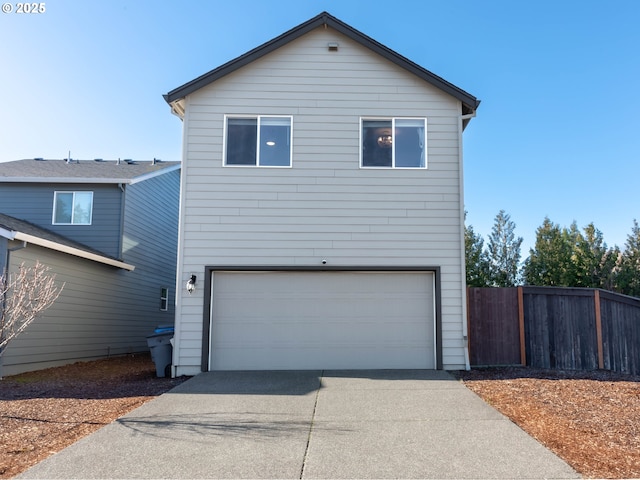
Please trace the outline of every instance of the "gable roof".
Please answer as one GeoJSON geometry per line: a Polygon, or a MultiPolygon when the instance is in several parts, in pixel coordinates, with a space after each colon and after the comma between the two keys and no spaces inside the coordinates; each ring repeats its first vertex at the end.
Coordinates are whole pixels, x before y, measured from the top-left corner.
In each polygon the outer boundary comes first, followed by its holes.
{"type": "Polygon", "coordinates": [[[181,168],[180,162],[142,161],[136,162],[128,161],[72,160],[68,162],[63,160],[26,159],[9,162],[0,162],[0,182],[71,183],[134,184],[181,168]]]}
{"type": "Polygon", "coordinates": [[[12,240],[22,241],[61,252],[130,271],[134,270],[134,266],[111,257],[105,256],[104,254],[85,245],[53,232],[45,229],[26,221],[0,213],[0,236],[12,240]]]}
{"type": "Polygon", "coordinates": [[[460,101],[463,106],[462,114],[473,114],[481,102],[475,97],[415,63],[348,25],[326,12],[322,13],[262,45],[175,89],[163,96],[166,102],[172,106],[173,111],[180,114],[180,108],[176,103],[190,94],[258,59],[321,26],[328,26],[406,70],[447,93],[460,101]]]}

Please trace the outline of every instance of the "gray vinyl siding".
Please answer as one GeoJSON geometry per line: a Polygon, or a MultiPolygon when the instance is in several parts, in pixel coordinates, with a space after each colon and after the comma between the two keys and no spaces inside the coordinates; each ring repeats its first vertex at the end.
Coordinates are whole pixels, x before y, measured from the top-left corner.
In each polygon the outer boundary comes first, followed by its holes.
{"type": "MultiPolygon", "coordinates": [[[[37,260],[49,267],[56,276],[56,282],[64,285],[61,295],[51,308],[47,310],[22,333],[9,344],[3,357],[0,375],[10,375],[70,363],[135,352],[148,351],[145,337],[153,331],[155,320],[148,315],[141,315],[138,292],[134,280],[133,273],[77,257],[28,244],[26,248],[10,253],[10,270],[15,271],[22,262],[30,266],[37,260]]],[[[10,246],[16,246],[18,242],[9,242],[10,246]]]]}
{"type": "MultiPolygon", "coordinates": [[[[320,28],[186,97],[185,101],[183,181],[179,283],[184,283],[191,274],[203,275],[204,265],[319,265],[324,258],[331,266],[441,266],[442,280],[443,367],[464,369],[463,326],[463,295],[462,226],[460,154],[461,104],[455,99],[336,32],[320,28]],[[271,115],[293,116],[292,169],[222,167],[224,114],[271,115]],[[360,141],[360,119],[364,117],[427,117],[427,169],[359,169],[360,141]],[[339,41],[339,52],[327,52],[327,42],[339,41]]],[[[181,288],[178,300],[181,323],[177,338],[179,346],[174,356],[178,374],[198,372],[201,358],[203,288],[188,297],[181,288]]]]}
{"type": "Polygon", "coordinates": [[[120,239],[122,216],[122,190],[116,185],[68,184],[39,184],[17,183],[1,183],[0,188],[0,212],[24,220],[84,244],[112,257],[119,258],[121,253],[120,239]],[[53,225],[53,211],[54,195],[55,191],[93,191],[93,212],[91,225],[53,225]]]}
{"type": "MultiPolygon", "coordinates": [[[[13,374],[81,361],[135,352],[148,352],[146,337],[159,325],[173,324],[175,313],[175,291],[180,171],[177,170],[126,187],[121,198],[126,199],[123,216],[119,204],[117,208],[118,224],[122,220],[123,240],[122,259],[136,268],[131,272],[30,244],[23,248],[10,253],[10,268],[14,272],[21,263],[32,264],[37,260],[50,267],[58,282],[66,284],[57,302],[10,344],[0,364],[0,376],[13,374]],[[160,311],[161,287],[169,288],[168,311],[160,311]]],[[[8,248],[19,246],[23,243],[8,241],[8,248]]],[[[6,250],[0,237],[0,255],[6,250]]],[[[114,185],[113,190],[122,191],[114,185]]]]}
{"type": "Polygon", "coordinates": [[[148,318],[149,322],[155,325],[174,324],[175,308],[175,294],[178,224],[180,176],[181,171],[177,170],[142,182],[127,186],[125,194],[123,249],[123,261],[136,266],[131,276],[138,298],[136,305],[139,315],[148,318]],[[160,311],[160,295],[162,286],[169,289],[168,311],[160,311]]]}

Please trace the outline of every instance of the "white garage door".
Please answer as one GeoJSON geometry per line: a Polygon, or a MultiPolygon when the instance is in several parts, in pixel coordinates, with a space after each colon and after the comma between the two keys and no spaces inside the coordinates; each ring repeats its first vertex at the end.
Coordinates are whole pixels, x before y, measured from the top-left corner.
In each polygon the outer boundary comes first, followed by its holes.
{"type": "Polygon", "coordinates": [[[434,281],[432,272],[264,272],[214,272],[212,276],[210,370],[347,369],[435,369],[434,281]]]}

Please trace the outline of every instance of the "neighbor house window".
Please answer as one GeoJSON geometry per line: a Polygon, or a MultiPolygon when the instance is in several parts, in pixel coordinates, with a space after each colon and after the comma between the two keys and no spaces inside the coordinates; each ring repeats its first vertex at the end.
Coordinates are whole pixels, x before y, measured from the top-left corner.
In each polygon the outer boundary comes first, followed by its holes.
{"type": "Polygon", "coordinates": [[[275,116],[255,116],[251,117],[226,117],[225,165],[232,166],[291,167],[291,142],[292,118],[275,116]]]}
{"type": "Polygon", "coordinates": [[[93,192],[80,191],[82,192],[54,192],[53,224],[64,225],[91,225],[92,217],[93,192]]]}
{"type": "Polygon", "coordinates": [[[169,289],[165,287],[161,287],[160,306],[160,310],[163,311],[167,311],[168,309],[169,289]]]}
{"type": "Polygon", "coordinates": [[[426,146],[426,118],[392,118],[388,119],[361,119],[361,167],[402,168],[426,168],[427,151],[426,146]]]}

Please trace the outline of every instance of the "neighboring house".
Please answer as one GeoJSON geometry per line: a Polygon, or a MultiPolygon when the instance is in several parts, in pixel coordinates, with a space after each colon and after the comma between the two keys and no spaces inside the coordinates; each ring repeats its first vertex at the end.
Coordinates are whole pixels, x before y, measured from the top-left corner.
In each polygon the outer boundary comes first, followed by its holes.
{"type": "Polygon", "coordinates": [[[177,375],[228,369],[347,369],[392,368],[458,369],[467,367],[462,164],[462,133],[480,103],[476,98],[324,12],[284,34],[168,93],[164,98],[184,123],[182,185],[174,368],[177,375]],[[195,290],[188,294],[185,283],[195,275],[195,290]]]}
{"type": "Polygon", "coordinates": [[[75,161],[34,159],[0,163],[0,271],[15,272],[21,264],[32,265],[37,261],[49,267],[57,282],[64,285],[62,293],[54,305],[9,344],[1,359],[0,376],[113,355],[147,351],[146,337],[159,325],[172,324],[174,319],[180,176],[180,162],[140,161],[75,161]]]}

